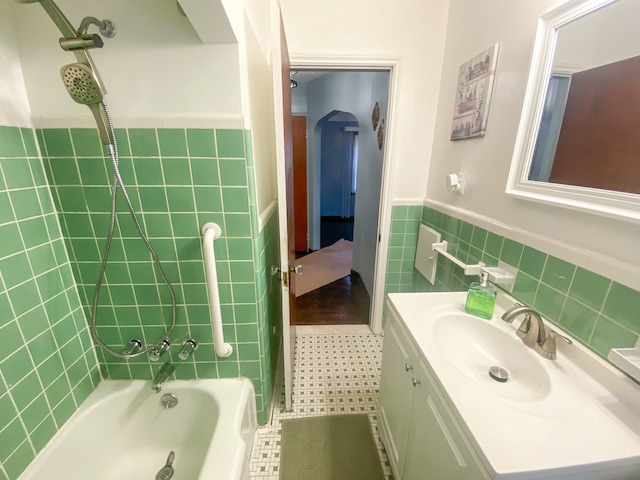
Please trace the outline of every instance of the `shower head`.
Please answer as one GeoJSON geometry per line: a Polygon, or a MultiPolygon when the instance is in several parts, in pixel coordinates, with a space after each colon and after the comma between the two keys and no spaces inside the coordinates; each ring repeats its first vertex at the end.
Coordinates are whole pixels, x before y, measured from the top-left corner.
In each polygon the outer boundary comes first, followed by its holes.
{"type": "Polygon", "coordinates": [[[113,131],[105,108],[104,96],[106,93],[99,78],[94,70],[88,65],[81,63],[74,63],[63,66],[61,70],[61,76],[64,84],[69,94],[73,100],[80,104],[87,105],[93,114],[97,124],[101,141],[105,145],[114,145],[113,131]]]}
{"type": "Polygon", "coordinates": [[[104,92],[99,80],[92,69],[87,65],[80,63],[72,63],[61,68],[61,76],[64,84],[71,98],[78,103],[86,105],[98,104],[103,100],[104,92]]]}

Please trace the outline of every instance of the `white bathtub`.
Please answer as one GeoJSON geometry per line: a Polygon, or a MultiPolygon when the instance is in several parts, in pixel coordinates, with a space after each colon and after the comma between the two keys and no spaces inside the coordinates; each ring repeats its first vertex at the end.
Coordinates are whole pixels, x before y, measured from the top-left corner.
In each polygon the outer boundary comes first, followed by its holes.
{"type": "Polygon", "coordinates": [[[150,382],[140,381],[103,381],[23,473],[19,480],[44,480],[57,479],[74,480],[155,479],[158,471],[164,466],[170,451],[175,451],[174,480],[232,480],[249,478],[249,462],[256,430],[255,394],[251,382],[246,379],[214,379],[210,380],[168,381],[160,393],[153,393],[150,382]],[[175,408],[163,409],[160,397],[171,392],[179,399],[175,408]]]}

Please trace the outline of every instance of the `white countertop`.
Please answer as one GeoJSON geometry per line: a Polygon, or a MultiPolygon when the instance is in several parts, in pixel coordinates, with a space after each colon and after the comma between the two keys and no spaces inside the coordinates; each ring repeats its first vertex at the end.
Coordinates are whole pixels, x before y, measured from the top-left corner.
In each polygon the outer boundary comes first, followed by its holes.
{"type": "MultiPolygon", "coordinates": [[[[515,332],[523,316],[510,325],[500,319],[501,314],[513,304],[502,293],[491,321],[471,316],[469,321],[487,322],[510,335],[547,373],[548,380],[531,399],[515,393],[509,399],[499,394],[498,384],[487,376],[472,382],[449,361],[436,344],[433,333],[433,318],[444,311],[464,313],[465,292],[447,293],[409,293],[389,294],[390,303],[419,348],[423,358],[431,368],[463,427],[474,443],[485,465],[495,478],[523,479],[549,477],[571,473],[577,478],[616,478],[605,473],[609,468],[617,471],[621,478],[640,478],[640,386],[575,341],[571,346],[558,341],[558,360],[547,360],[525,346],[515,332]],[[493,383],[482,385],[484,381],[493,383]]],[[[565,333],[553,325],[554,330],[565,333]]]]}

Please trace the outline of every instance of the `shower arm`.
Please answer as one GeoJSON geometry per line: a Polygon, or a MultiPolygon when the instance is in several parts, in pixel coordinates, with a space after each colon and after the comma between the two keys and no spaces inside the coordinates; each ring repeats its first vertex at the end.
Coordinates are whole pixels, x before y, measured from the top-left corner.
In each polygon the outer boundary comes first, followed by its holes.
{"type": "Polygon", "coordinates": [[[109,38],[115,37],[115,28],[112,22],[108,20],[100,20],[96,18],[91,16],[86,16],[82,21],[76,32],[81,36],[87,35],[87,31],[90,25],[94,25],[97,26],[101,34],[109,38]]]}

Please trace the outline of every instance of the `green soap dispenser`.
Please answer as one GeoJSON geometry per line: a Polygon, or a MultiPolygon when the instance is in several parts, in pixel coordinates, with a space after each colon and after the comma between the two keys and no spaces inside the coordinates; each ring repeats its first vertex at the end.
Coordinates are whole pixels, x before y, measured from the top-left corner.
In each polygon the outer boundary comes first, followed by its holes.
{"type": "Polygon", "coordinates": [[[482,272],[480,276],[479,282],[472,282],[469,288],[465,307],[465,311],[470,314],[486,319],[491,319],[493,314],[497,293],[497,292],[490,287],[488,283],[488,272],[482,272]]]}

